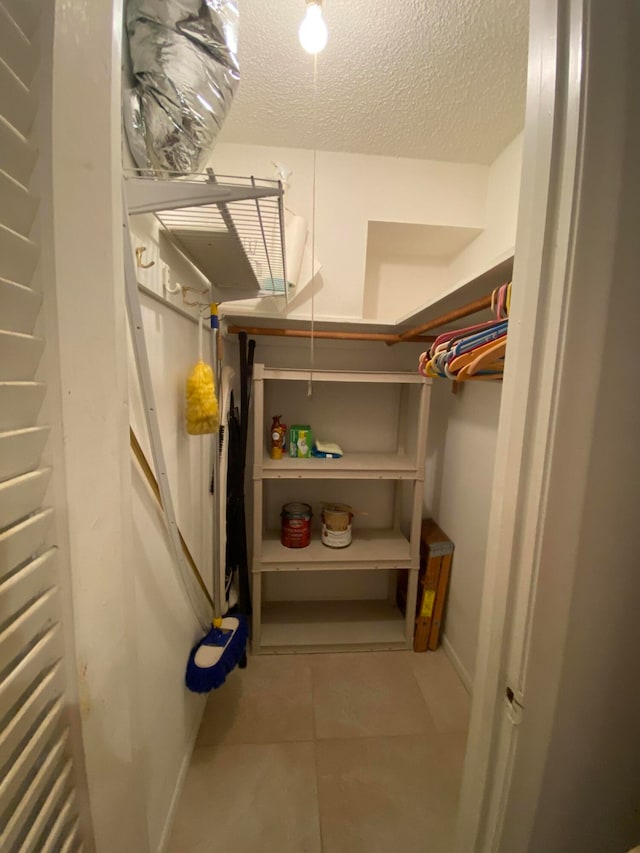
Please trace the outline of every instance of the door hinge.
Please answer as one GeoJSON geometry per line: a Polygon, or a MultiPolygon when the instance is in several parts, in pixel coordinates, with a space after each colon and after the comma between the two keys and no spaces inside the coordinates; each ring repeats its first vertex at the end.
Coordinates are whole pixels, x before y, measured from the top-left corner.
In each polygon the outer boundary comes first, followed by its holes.
{"type": "Polygon", "coordinates": [[[508,717],[513,725],[520,725],[523,717],[524,706],[520,700],[521,694],[518,698],[510,686],[507,686],[505,691],[506,699],[506,708],[508,717]]]}

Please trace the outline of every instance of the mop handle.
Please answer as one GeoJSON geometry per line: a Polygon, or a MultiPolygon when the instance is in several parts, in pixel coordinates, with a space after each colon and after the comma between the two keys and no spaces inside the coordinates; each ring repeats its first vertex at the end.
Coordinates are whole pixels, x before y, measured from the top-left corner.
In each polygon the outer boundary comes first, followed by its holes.
{"type": "MultiPolygon", "coordinates": [[[[212,436],[213,476],[214,487],[213,492],[213,582],[214,620],[220,619],[222,614],[222,587],[220,575],[221,571],[219,542],[221,533],[220,528],[220,443],[219,434],[217,430],[212,436]]],[[[219,364],[217,356],[217,340],[219,332],[217,306],[211,304],[211,317],[210,354],[213,372],[218,389],[219,387],[219,364]]]]}

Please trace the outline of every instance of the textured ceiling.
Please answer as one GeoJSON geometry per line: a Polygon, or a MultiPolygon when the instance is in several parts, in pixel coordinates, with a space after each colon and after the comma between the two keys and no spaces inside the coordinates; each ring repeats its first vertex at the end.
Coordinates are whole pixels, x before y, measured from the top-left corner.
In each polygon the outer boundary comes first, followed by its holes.
{"type": "Polygon", "coordinates": [[[304,0],[239,0],[241,85],[219,141],[310,148],[339,151],[489,164],[523,127],[526,74],[528,0],[325,0],[323,9],[329,32],[328,46],[318,57],[318,121],[315,135],[312,104],[313,60],[299,46],[296,33],[305,8],[304,0]]]}

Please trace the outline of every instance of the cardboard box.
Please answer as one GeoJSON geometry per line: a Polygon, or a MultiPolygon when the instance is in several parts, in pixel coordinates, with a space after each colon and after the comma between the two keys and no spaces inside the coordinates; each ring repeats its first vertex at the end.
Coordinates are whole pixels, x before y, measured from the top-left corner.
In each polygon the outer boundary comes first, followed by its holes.
{"type": "Polygon", "coordinates": [[[289,431],[289,456],[295,458],[307,458],[311,457],[311,451],[313,443],[311,427],[308,425],[292,425],[289,431]]]}

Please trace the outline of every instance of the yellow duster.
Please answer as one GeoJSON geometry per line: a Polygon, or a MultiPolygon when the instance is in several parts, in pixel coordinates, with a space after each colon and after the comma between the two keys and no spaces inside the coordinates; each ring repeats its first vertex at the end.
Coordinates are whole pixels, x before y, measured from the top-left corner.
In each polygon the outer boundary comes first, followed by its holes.
{"type": "Polygon", "coordinates": [[[200,359],[194,367],[187,380],[186,387],[186,417],[187,433],[194,435],[199,435],[213,433],[219,429],[219,413],[212,368],[200,359]]]}

